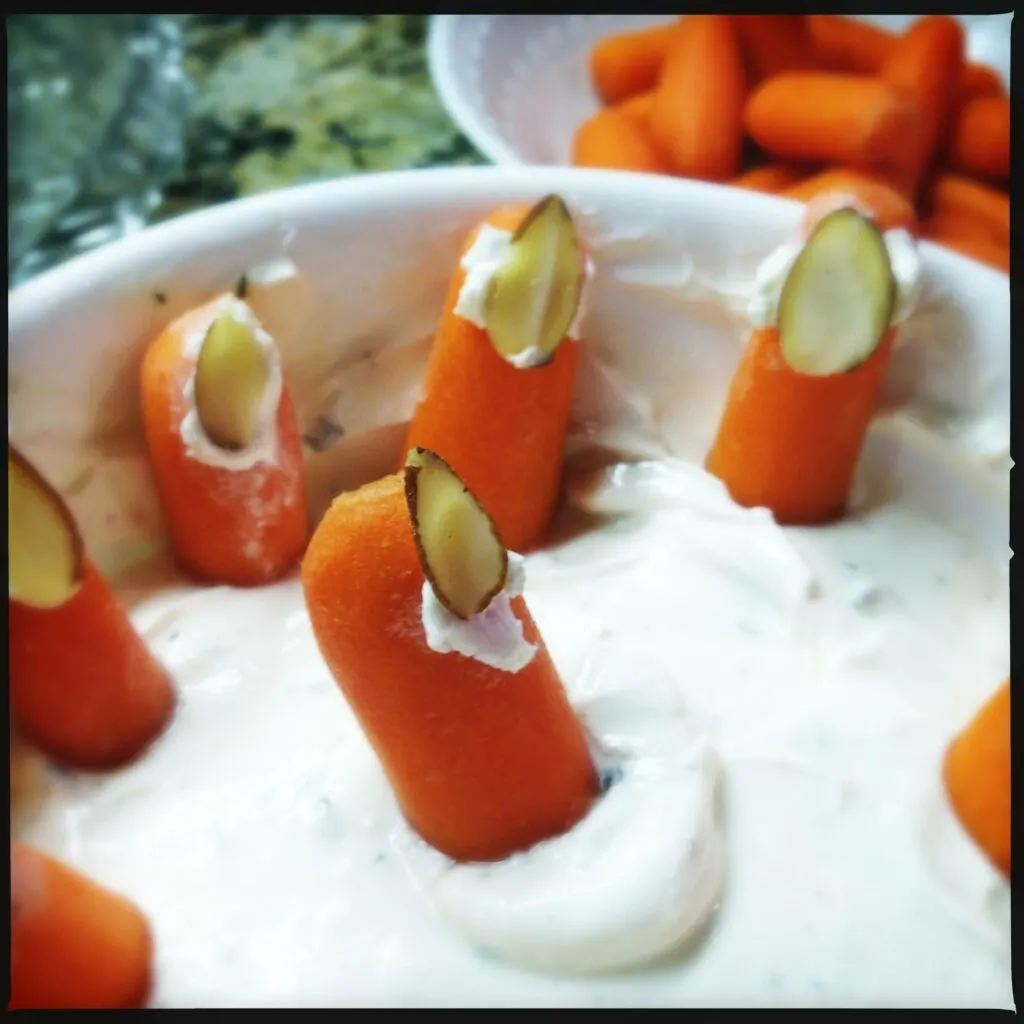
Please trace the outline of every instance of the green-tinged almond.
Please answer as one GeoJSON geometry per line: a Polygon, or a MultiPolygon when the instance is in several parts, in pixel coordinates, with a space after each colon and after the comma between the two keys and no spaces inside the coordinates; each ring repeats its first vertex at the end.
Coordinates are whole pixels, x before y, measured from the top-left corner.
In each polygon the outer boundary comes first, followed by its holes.
{"type": "Polygon", "coordinates": [[[22,604],[44,609],[61,606],[78,591],[84,575],[84,546],[75,520],[63,499],[32,465],[9,444],[9,598],[22,604]]]}
{"type": "Polygon", "coordinates": [[[825,376],[850,371],[866,361],[880,344],[889,328],[897,297],[897,286],[884,238],[873,221],[852,208],[840,208],[825,216],[811,233],[788,274],[780,295],[777,319],[782,356],[793,369],[808,375],[825,376]]]}

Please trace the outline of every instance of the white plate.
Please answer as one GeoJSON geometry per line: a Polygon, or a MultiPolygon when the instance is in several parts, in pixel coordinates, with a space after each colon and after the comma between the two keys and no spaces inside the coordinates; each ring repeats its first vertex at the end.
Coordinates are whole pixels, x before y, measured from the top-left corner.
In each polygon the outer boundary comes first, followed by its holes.
{"type": "MultiPolygon", "coordinates": [[[[439,95],[455,122],[480,151],[496,163],[569,164],[569,144],[577,125],[598,107],[586,67],[590,48],[605,35],[673,20],[673,15],[434,15],[428,41],[429,67],[439,95]]],[[[1009,84],[1011,15],[957,15],[967,28],[968,58],[991,64],[1009,84]]],[[[915,19],[915,15],[871,15],[863,19],[899,30],[915,19]]]]}

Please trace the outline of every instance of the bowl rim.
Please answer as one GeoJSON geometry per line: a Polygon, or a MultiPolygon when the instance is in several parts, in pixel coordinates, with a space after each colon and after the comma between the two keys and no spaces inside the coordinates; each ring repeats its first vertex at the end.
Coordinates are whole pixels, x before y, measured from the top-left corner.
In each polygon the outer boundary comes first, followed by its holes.
{"type": "MultiPolygon", "coordinates": [[[[289,218],[314,219],[318,209],[378,204],[401,197],[412,207],[422,207],[433,199],[441,205],[454,205],[508,187],[545,193],[559,190],[643,194],[644,201],[673,203],[685,195],[711,203],[726,203],[736,208],[800,208],[799,201],[725,185],[659,175],[598,169],[523,164],[517,165],[448,166],[369,173],[294,185],[214,204],[149,226],[74,257],[27,280],[8,292],[8,345],[18,345],[20,332],[54,307],[78,296],[87,282],[107,286],[121,267],[130,266],[134,260],[156,260],[164,253],[177,256],[198,247],[205,235],[242,236],[289,218]]],[[[989,276],[1009,291],[1009,275],[924,240],[918,240],[926,263],[944,264],[949,273],[989,276]]]]}
{"type": "Polygon", "coordinates": [[[432,14],[429,19],[426,44],[428,71],[443,107],[459,129],[484,156],[499,165],[526,166],[527,162],[510,147],[497,132],[491,130],[479,117],[460,89],[451,71],[450,55],[453,35],[462,15],[452,14],[432,14]]]}

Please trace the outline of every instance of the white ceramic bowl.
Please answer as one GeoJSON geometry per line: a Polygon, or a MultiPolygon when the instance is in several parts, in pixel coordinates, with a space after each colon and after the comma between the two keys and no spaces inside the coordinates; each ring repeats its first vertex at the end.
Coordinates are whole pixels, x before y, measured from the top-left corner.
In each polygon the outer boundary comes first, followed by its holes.
{"type": "MultiPolygon", "coordinates": [[[[262,265],[288,259],[298,274],[250,281],[249,299],[282,347],[303,431],[315,436],[325,414],[345,428],[345,436],[326,452],[308,452],[308,476],[317,510],[337,491],[381,475],[394,466],[448,282],[466,229],[498,205],[558,191],[578,216],[598,269],[586,320],[576,419],[601,420],[613,398],[594,385],[599,363],[643,391],[671,450],[695,461],[704,457],[746,330],[743,297],[757,264],[798,222],[800,206],[768,196],[677,180],[553,168],[477,168],[397,173],[296,188],[233,203],[145,230],[34,279],[9,296],[9,434],[58,486],[79,518],[91,554],[101,569],[113,574],[164,543],[140,431],[136,376],[144,348],[168,320],[262,265]]],[[[924,444],[910,450],[885,430],[873,433],[864,455],[875,484],[906,486],[991,549],[995,560],[1008,559],[1008,473],[1003,463],[1009,432],[1009,296],[1006,276],[925,244],[926,285],[921,312],[908,328],[889,372],[884,403],[926,423],[940,421],[958,444],[993,457],[989,472],[943,456],[924,444]]],[[[513,971],[488,973],[477,961],[453,997],[496,1006],[541,1000],[513,971]]],[[[349,977],[354,999],[422,1006],[418,978],[393,977],[386,948],[368,978],[349,977]]],[[[637,988],[555,986],[543,990],[566,1006],[637,997],[637,988]]],[[[960,693],[950,719],[958,721],[983,699],[986,679],[960,693]]],[[[224,999],[216,962],[197,984],[214,1006],[224,999]]],[[[657,967],[642,1001],[658,1002],[657,967]]],[[[316,998],[316,993],[282,991],[279,998],[316,998]]],[[[414,936],[433,934],[427,918],[414,936]]],[[[369,799],[387,799],[368,784],[369,799]]],[[[987,1001],[1005,998],[985,988],[987,1001]]],[[[868,1002],[886,993],[863,993],[868,1002]]]]}
{"type": "MultiPolygon", "coordinates": [[[[632,14],[612,15],[489,15],[459,14],[433,16],[428,47],[430,71],[442,101],[460,128],[481,152],[497,163],[569,164],[569,145],[576,126],[599,106],[586,69],[589,50],[603,36],[672,20],[676,16],[632,14]]],[[[994,66],[1009,84],[1010,54],[1009,15],[957,15],[966,24],[968,57],[994,66]]],[[[899,31],[915,19],[915,15],[870,15],[863,18],[899,31]]]]}
{"type": "MultiPolygon", "coordinates": [[[[69,496],[99,564],[113,571],[144,545],[162,540],[162,527],[144,461],[135,381],[144,346],[170,319],[261,265],[287,258],[300,273],[269,285],[251,284],[250,299],[283,347],[302,430],[315,436],[326,414],[340,419],[348,438],[325,454],[308,453],[314,505],[381,470],[359,440],[368,431],[393,431],[395,446],[412,407],[426,352],[461,240],[468,227],[497,205],[557,191],[568,199],[595,247],[599,273],[586,326],[589,347],[633,377],[660,403],[663,429],[672,437],[689,433],[698,447],[681,453],[698,460],[714,429],[721,398],[744,337],[747,292],[757,263],[795,227],[802,206],[787,201],[707,184],[577,169],[477,168],[393,173],[274,192],[177,219],[69,262],[9,293],[9,434],[69,496]],[[669,392],[665,368],[683,361],[696,365],[692,390],[669,392]],[[379,361],[388,360],[389,374],[376,372],[379,361]]],[[[940,417],[945,432],[989,461],[1001,482],[1008,478],[1009,386],[1009,293],[1006,276],[925,243],[926,288],[921,307],[890,367],[885,407],[904,407],[928,424],[940,417]]]]}

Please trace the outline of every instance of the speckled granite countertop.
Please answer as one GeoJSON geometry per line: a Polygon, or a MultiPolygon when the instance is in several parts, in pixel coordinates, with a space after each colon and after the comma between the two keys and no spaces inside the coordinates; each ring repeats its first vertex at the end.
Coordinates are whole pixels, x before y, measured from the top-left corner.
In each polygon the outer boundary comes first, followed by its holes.
{"type": "Polygon", "coordinates": [[[153,219],[161,219],[209,204],[295,183],[371,171],[485,162],[454,125],[439,102],[427,72],[425,49],[427,17],[422,15],[195,15],[181,16],[186,42],[186,69],[198,92],[187,130],[185,169],[167,188],[153,219]]]}
{"type": "Polygon", "coordinates": [[[8,287],[46,268],[144,225],[235,198],[290,185],[365,172],[485,162],[447,116],[428,76],[425,45],[427,15],[17,15],[8,20],[8,287]]]}

